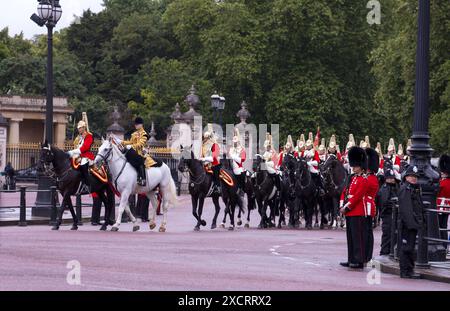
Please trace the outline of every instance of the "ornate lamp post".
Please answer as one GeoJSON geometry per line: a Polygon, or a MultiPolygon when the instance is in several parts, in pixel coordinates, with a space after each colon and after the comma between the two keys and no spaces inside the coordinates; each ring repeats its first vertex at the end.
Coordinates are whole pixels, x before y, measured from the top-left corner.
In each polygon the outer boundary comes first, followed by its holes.
{"type": "Polygon", "coordinates": [[[216,118],[217,110],[220,104],[220,98],[221,98],[217,93],[217,91],[215,91],[215,92],[211,97],[211,106],[213,110],[213,123],[217,122],[216,121],[216,118]]]}
{"type": "MultiPolygon", "coordinates": [[[[47,85],[46,89],[47,93],[46,104],[45,134],[47,142],[51,144],[53,143],[53,64],[53,29],[61,18],[62,10],[58,0],[38,0],[38,15],[34,13],[31,17],[32,20],[41,27],[46,26],[48,30],[48,38],[47,42],[48,46],[46,75],[47,77],[47,85]]],[[[38,216],[46,216],[50,215],[50,208],[51,197],[50,192],[38,192],[36,203],[36,207],[44,207],[33,209],[32,214],[38,216]]],[[[51,180],[45,176],[39,175],[38,178],[38,190],[48,190],[52,184],[51,180]]]]}
{"type": "MultiPolygon", "coordinates": [[[[430,0],[419,0],[417,49],[416,58],[416,74],[415,97],[414,116],[412,140],[412,145],[409,151],[411,156],[411,165],[416,165],[420,171],[419,184],[421,185],[424,202],[429,202],[430,204],[424,207],[436,210],[436,198],[438,187],[439,175],[431,166],[430,161],[433,150],[429,144],[430,137],[428,132],[429,112],[429,48],[430,26],[430,0]]],[[[445,261],[445,250],[441,243],[431,242],[429,246],[427,240],[421,238],[424,236],[439,239],[439,229],[437,213],[430,212],[425,222],[425,228],[419,232],[419,239],[417,263],[418,266],[427,267],[429,259],[435,261],[445,261]]]]}

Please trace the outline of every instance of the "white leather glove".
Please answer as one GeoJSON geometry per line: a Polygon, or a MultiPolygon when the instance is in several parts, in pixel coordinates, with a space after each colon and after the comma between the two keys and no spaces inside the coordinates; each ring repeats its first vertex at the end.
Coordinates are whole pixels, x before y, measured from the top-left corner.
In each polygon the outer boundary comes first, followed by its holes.
{"type": "Polygon", "coordinates": [[[235,162],[240,163],[241,162],[241,158],[239,156],[235,155],[233,156],[232,157],[232,158],[235,162]]]}
{"type": "Polygon", "coordinates": [[[207,162],[212,163],[213,161],[213,157],[209,156],[211,157],[205,157],[201,159],[203,163],[204,162],[207,162]]]}
{"type": "Polygon", "coordinates": [[[131,145],[127,145],[126,148],[128,150],[129,150],[133,147],[131,145]]]}
{"type": "Polygon", "coordinates": [[[75,155],[77,155],[81,154],[81,153],[80,149],[76,149],[68,151],[69,156],[72,157],[75,155]]]}

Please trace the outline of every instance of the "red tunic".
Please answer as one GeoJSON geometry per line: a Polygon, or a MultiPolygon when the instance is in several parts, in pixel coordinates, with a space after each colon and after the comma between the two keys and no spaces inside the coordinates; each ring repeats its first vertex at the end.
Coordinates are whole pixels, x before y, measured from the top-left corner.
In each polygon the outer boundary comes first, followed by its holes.
{"type": "Polygon", "coordinates": [[[213,160],[212,165],[215,166],[220,164],[219,158],[220,152],[220,148],[218,144],[216,143],[214,143],[211,148],[213,160]]]}
{"type": "MultiPolygon", "coordinates": [[[[319,166],[318,165],[320,162],[320,160],[318,152],[315,149],[314,151],[314,155],[312,159],[309,159],[309,161],[317,161],[317,165],[313,165],[313,167],[317,170],[319,170],[319,166]]],[[[305,158],[305,152],[308,150],[306,150],[302,152],[301,157],[305,158]]]]}
{"type": "Polygon", "coordinates": [[[440,182],[439,191],[437,197],[437,206],[439,210],[450,210],[450,178],[446,177],[448,178],[441,178],[440,182]]]}
{"type": "Polygon", "coordinates": [[[83,143],[79,148],[81,155],[80,153],[80,157],[85,158],[87,158],[91,160],[94,160],[95,156],[94,155],[90,150],[94,140],[92,134],[88,133],[87,133],[84,139],[83,143]]]}
{"type": "MultiPolygon", "coordinates": [[[[345,216],[365,216],[364,197],[366,193],[367,187],[367,179],[363,176],[359,175],[355,175],[351,177],[351,181],[349,187],[348,195],[347,208],[351,210],[347,212],[346,211],[345,216]]],[[[345,196],[347,189],[346,187],[341,194],[341,203],[343,203],[345,199],[345,196]]]]}
{"type": "Polygon", "coordinates": [[[366,189],[366,194],[364,197],[364,203],[366,216],[376,217],[376,209],[375,198],[378,192],[379,188],[378,178],[373,174],[371,174],[367,176],[366,189]]]}

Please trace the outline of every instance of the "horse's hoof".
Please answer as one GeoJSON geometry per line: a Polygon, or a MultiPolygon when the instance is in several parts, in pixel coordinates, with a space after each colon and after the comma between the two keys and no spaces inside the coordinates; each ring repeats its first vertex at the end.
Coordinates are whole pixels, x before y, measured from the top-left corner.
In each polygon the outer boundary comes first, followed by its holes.
{"type": "Polygon", "coordinates": [[[234,226],[229,226],[228,230],[231,231],[235,230],[234,229],[234,226]]]}
{"type": "Polygon", "coordinates": [[[107,230],[107,226],[106,225],[102,225],[100,229],[100,231],[106,231],[107,230]]]}
{"type": "Polygon", "coordinates": [[[307,230],[311,230],[314,228],[310,225],[309,225],[307,226],[306,227],[307,230]]]}
{"type": "Polygon", "coordinates": [[[219,226],[222,228],[225,228],[225,223],[223,223],[219,226]]]}
{"type": "Polygon", "coordinates": [[[281,222],[282,226],[286,226],[286,222],[284,220],[281,222]]]}
{"type": "Polygon", "coordinates": [[[194,231],[200,231],[200,226],[195,226],[194,229],[194,231]]]}
{"type": "Polygon", "coordinates": [[[316,223],[314,225],[315,228],[319,227],[319,225],[320,224],[316,223]]]}
{"type": "Polygon", "coordinates": [[[320,226],[321,231],[322,230],[324,229],[324,225],[322,223],[320,226]]]}
{"type": "Polygon", "coordinates": [[[250,228],[250,227],[249,223],[247,223],[243,226],[246,228],[250,228]]]}
{"type": "Polygon", "coordinates": [[[119,228],[114,226],[111,228],[111,232],[115,232],[119,231],[119,228]]]}
{"type": "Polygon", "coordinates": [[[280,222],[277,227],[279,229],[283,228],[282,227],[280,222]]]}
{"type": "Polygon", "coordinates": [[[160,227],[159,230],[159,232],[166,232],[166,228],[164,227],[160,227]]]}
{"type": "Polygon", "coordinates": [[[242,221],[240,219],[237,221],[237,225],[240,226],[242,225],[242,221]]]}
{"type": "Polygon", "coordinates": [[[51,230],[59,230],[59,226],[53,226],[51,230]]]}
{"type": "Polygon", "coordinates": [[[153,223],[149,224],[150,231],[151,230],[155,229],[156,225],[155,223],[153,223]]]}
{"type": "Polygon", "coordinates": [[[276,225],[272,222],[271,222],[268,224],[269,228],[274,228],[275,226],[276,225]]]}
{"type": "Polygon", "coordinates": [[[215,229],[217,227],[215,223],[214,222],[211,226],[211,229],[215,229]]]}
{"type": "Polygon", "coordinates": [[[135,225],[134,227],[133,225],[133,232],[140,230],[140,226],[139,225],[135,225]]]}
{"type": "Polygon", "coordinates": [[[207,224],[205,220],[201,220],[201,224],[202,226],[206,226],[207,224]]]}
{"type": "Polygon", "coordinates": [[[77,229],[78,231],[78,226],[77,225],[73,225],[70,230],[76,231],[77,229]]]}

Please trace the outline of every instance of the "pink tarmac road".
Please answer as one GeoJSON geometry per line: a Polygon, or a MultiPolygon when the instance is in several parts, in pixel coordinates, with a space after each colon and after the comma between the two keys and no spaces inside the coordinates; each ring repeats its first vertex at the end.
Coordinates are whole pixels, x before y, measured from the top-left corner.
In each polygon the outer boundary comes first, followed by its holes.
{"type": "MultiPolygon", "coordinates": [[[[371,291],[416,290],[450,290],[449,284],[420,280],[405,280],[393,275],[381,274],[379,284],[370,285],[366,278],[371,269],[367,268],[363,271],[353,271],[340,267],[338,263],[346,258],[345,230],[279,230],[275,229],[263,230],[256,229],[259,218],[254,212],[250,229],[239,228],[231,232],[221,228],[209,230],[214,209],[209,199],[205,205],[204,218],[209,224],[199,232],[192,231],[195,224],[188,196],[182,196],[177,207],[169,211],[167,233],[149,232],[148,223],[140,223],[141,230],[133,233],[131,223],[122,224],[119,232],[100,232],[97,227],[86,224],[77,231],[70,231],[68,226],[62,226],[60,231],[51,231],[49,226],[0,227],[0,290],[84,290],[88,291],[109,290],[117,291],[136,290],[203,290],[276,291],[299,290],[367,290],[371,291]],[[66,280],[68,271],[67,262],[77,260],[81,266],[81,285],[69,285],[66,280]]],[[[377,227],[375,231],[375,254],[379,252],[380,231],[377,227]]],[[[158,216],[158,226],[162,219],[158,216]]]]}

